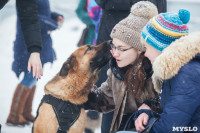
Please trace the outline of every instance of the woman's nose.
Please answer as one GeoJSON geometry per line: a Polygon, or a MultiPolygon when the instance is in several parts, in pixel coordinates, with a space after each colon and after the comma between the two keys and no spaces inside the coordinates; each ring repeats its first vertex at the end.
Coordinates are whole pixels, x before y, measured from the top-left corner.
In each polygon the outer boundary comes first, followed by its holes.
{"type": "Polygon", "coordinates": [[[119,56],[119,52],[115,49],[116,50],[112,50],[112,53],[113,57],[118,57],[119,56]]]}

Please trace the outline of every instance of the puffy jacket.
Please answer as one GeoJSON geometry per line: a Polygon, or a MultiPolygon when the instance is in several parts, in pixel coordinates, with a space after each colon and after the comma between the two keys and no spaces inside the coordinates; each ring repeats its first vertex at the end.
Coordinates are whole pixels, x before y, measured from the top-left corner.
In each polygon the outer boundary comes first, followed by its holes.
{"type": "Polygon", "coordinates": [[[158,56],[153,64],[153,71],[154,69],[153,79],[154,87],[158,92],[161,87],[161,106],[163,110],[159,118],[155,123],[152,128],[151,133],[164,133],[179,132],[177,133],[183,132],[189,130],[189,128],[195,132],[200,132],[200,46],[199,48],[200,40],[200,33],[195,33],[197,34],[192,34],[182,38],[176,41],[164,50],[162,54],[158,56]],[[158,83],[163,80],[162,86],[158,83]],[[185,128],[182,131],[181,128],[185,128]]]}

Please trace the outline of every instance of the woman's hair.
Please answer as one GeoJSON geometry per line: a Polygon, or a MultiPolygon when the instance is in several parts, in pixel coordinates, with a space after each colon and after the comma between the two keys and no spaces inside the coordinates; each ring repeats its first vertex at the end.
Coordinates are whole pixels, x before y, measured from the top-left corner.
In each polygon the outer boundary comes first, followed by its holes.
{"type": "Polygon", "coordinates": [[[144,64],[144,53],[142,53],[136,61],[132,66],[133,67],[129,67],[129,68],[126,72],[125,77],[125,81],[124,81],[126,86],[126,90],[129,92],[132,92],[134,94],[135,98],[139,100],[141,95],[144,90],[146,77],[146,73],[144,67],[143,68],[144,64]]]}

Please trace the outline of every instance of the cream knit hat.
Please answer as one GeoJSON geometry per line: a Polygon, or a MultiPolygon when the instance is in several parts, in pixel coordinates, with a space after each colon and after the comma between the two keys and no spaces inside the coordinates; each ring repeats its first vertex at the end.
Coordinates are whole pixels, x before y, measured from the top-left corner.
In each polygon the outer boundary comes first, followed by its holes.
{"type": "Polygon", "coordinates": [[[137,49],[141,51],[145,51],[145,47],[140,43],[141,33],[143,28],[151,18],[157,15],[158,13],[157,7],[152,3],[147,1],[142,1],[135,3],[131,8],[131,13],[126,18],[122,20],[117,24],[115,26],[112,30],[111,33],[111,38],[116,38],[124,42],[137,49]]]}

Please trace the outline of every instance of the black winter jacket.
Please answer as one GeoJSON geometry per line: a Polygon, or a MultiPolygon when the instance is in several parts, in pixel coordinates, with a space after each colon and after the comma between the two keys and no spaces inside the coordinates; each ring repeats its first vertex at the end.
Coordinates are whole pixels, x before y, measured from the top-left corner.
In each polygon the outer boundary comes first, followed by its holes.
{"type": "Polygon", "coordinates": [[[0,0],[0,9],[2,9],[8,1],[9,0],[0,0]]]}
{"type": "MultiPolygon", "coordinates": [[[[27,47],[28,52],[32,53],[33,52],[39,52],[40,54],[42,47],[42,41],[40,27],[38,17],[37,9],[37,5],[36,0],[16,0],[17,9],[21,25],[23,34],[24,36],[25,43],[27,47]]],[[[0,8],[1,10],[4,6],[8,1],[9,0],[0,0],[0,8]]]]}

